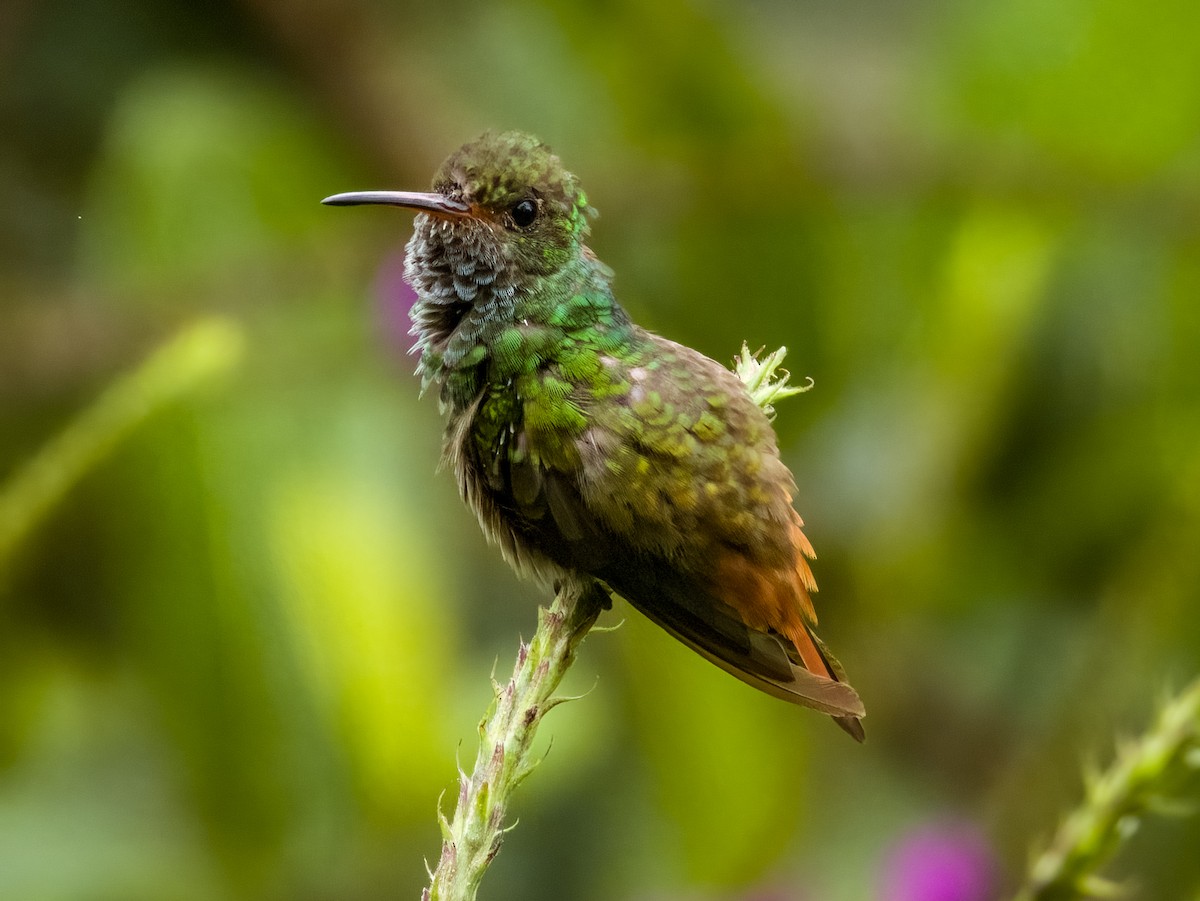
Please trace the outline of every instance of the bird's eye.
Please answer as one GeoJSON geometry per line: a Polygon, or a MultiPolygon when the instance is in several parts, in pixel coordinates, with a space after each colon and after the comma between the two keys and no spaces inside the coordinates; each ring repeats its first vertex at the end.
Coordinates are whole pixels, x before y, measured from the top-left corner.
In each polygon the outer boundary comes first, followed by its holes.
{"type": "Polygon", "coordinates": [[[534,200],[526,198],[516,203],[510,210],[510,214],[513,224],[519,228],[525,228],[532,224],[536,217],[538,212],[537,205],[534,200]]]}

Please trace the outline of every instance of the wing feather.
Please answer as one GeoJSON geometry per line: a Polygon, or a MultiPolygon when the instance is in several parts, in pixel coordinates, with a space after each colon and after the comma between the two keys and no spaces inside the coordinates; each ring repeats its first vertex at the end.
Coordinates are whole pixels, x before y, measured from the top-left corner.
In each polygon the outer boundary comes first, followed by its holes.
{"type": "Polygon", "coordinates": [[[841,667],[812,631],[817,621],[810,596],[817,588],[807,561],[814,554],[791,502],[796,485],[778,455],[773,429],[731,371],[689,349],[649,335],[654,365],[624,364],[630,390],[611,403],[596,403],[581,390],[570,401],[586,414],[586,424],[564,445],[561,430],[547,437],[543,448],[538,432],[520,420],[493,453],[504,457],[497,471],[495,457],[476,461],[482,470],[496,473],[490,497],[514,536],[505,546],[529,546],[561,568],[594,575],[683,643],[739,679],[775,697],[829,714],[848,732],[861,741],[864,707],[841,667]]]}

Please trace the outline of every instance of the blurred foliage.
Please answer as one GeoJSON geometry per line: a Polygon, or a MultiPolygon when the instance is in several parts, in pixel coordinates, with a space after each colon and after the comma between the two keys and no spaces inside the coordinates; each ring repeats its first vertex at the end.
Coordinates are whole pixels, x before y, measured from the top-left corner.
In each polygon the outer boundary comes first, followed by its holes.
{"type": "MultiPolygon", "coordinates": [[[[867,702],[869,743],[856,749],[830,723],[749,691],[624,609],[625,627],[589,641],[566,689],[593,692],[548,719],[553,752],[517,800],[520,822],[484,887],[491,898],[740,898],[768,890],[787,900],[886,898],[889,853],[932,822],[970,822],[988,838],[1001,886],[1014,886],[1029,849],[1078,795],[1078,759],[1145,722],[1162,687],[1192,678],[1200,652],[1200,54],[1200,6],[1109,0],[878,3],[507,2],[215,4],[9,0],[0,11],[0,471],[10,487],[155,348],[198,316],[227,316],[245,341],[239,369],[144,416],[105,457],[82,459],[0,570],[0,897],[25,899],[414,898],[439,841],[434,805],[489,698],[488,670],[533,629],[537,591],[508,574],[435,467],[441,425],[395,338],[394,267],[410,223],[394,211],[340,213],[317,202],[338,189],[423,187],[442,156],[485,128],[526,128],[555,146],[602,211],[592,246],[617,272],[617,294],[641,322],[727,361],[741,345],[788,345],[791,370],[817,387],[782,406],[776,423],[818,551],[823,628],[867,702]]],[[[1143,898],[1187,897],[1200,891],[1196,818],[1147,824],[1115,860],[1111,875],[1135,874],[1143,898]]]]}
{"type": "Polygon", "coordinates": [[[1063,820],[1049,846],[1031,863],[1025,883],[1015,897],[1017,901],[1062,901],[1093,897],[1102,898],[1123,895],[1122,887],[1098,873],[1150,815],[1182,817],[1195,813],[1195,804],[1188,799],[1200,786],[1200,678],[1168,701],[1151,727],[1136,741],[1125,740],[1119,747],[1117,758],[1103,773],[1092,768],[1086,772],[1084,801],[1063,820]]]}

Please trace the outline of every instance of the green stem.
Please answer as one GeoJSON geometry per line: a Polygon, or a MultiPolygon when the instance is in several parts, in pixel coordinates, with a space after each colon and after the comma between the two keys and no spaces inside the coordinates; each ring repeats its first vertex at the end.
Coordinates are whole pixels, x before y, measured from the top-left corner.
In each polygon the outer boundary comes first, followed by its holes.
{"type": "Polygon", "coordinates": [[[1136,830],[1142,817],[1149,813],[1189,813],[1173,796],[1200,765],[1200,679],[1166,704],[1152,728],[1139,740],[1119,747],[1117,758],[1107,771],[1088,778],[1084,802],[1064,820],[1047,849],[1033,862],[1026,883],[1013,901],[1071,901],[1075,899],[1113,897],[1120,889],[1096,873],[1136,830]]]}
{"type": "Polygon", "coordinates": [[[532,746],[538,725],[545,713],[564,700],[553,695],[573,660],[575,651],[608,601],[607,593],[595,582],[559,590],[550,609],[539,608],[539,624],[532,640],[520,646],[512,676],[505,686],[494,682],[494,700],[479,728],[480,740],[472,775],[460,773],[458,801],[451,821],[438,813],[444,839],[441,854],[429,887],[422,892],[422,901],[469,901],[474,898],[484,872],[499,851],[504,835],[512,826],[506,826],[507,805],[512,792],[540,761],[532,756],[532,746]]]}
{"type": "Polygon", "coordinates": [[[0,486],[0,571],[25,539],[82,477],[99,462],[140,423],[163,406],[229,370],[241,356],[243,337],[240,328],[226,319],[212,318],[194,323],[158,348],[139,368],[110,385],[99,398],[0,486]]]}

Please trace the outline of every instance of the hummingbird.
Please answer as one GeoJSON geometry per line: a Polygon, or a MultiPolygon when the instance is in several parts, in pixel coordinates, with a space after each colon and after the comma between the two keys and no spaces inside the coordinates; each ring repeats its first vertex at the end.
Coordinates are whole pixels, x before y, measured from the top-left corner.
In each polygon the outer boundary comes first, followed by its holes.
{"type": "Polygon", "coordinates": [[[813,550],[792,502],[797,484],[780,457],[772,424],[733,372],[705,355],[638,327],[613,297],[613,273],[585,244],[595,212],[578,180],[543,142],[522,132],[486,133],[451,154],[435,174],[431,192],[370,191],[335,194],[322,203],[338,206],[382,203],[416,211],[414,233],[406,248],[405,275],[418,296],[411,312],[423,390],[436,389],[447,420],[443,457],[486,535],[519,573],[553,584],[601,584],[702,656],[762,692],[831,715],[840,727],[862,742],[865,707],[815,630],[813,550]]]}

